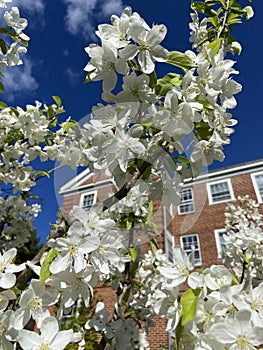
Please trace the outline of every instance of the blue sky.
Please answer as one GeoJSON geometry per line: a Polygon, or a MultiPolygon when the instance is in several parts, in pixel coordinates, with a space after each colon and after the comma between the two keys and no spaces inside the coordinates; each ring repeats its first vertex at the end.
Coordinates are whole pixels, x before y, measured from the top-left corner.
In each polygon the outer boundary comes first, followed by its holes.
{"type": "MultiPolygon", "coordinates": [[[[90,113],[92,106],[100,102],[101,87],[100,83],[90,83],[84,86],[85,73],[83,69],[89,60],[84,48],[97,40],[94,35],[94,31],[99,23],[108,22],[111,14],[120,14],[123,8],[128,5],[138,12],[149,24],[155,23],[164,24],[168,27],[168,34],[163,44],[167,49],[184,51],[192,47],[188,41],[189,33],[188,29],[190,0],[174,0],[150,1],[132,0],[128,2],[121,0],[13,0],[13,6],[18,6],[21,10],[21,15],[29,19],[29,25],[25,32],[31,38],[27,54],[24,59],[24,65],[16,68],[7,73],[6,85],[6,94],[1,98],[13,106],[24,106],[37,100],[47,103],[52,103],[51,95],[57,95],[61,97],[66,111],[65,117],[72,116],[75,120],[80,120],[90,113]]],[[[263,2],[259,0],[252,3],[255,13],[254,18],[240,26],[235,27],[234,36],[241,42],[243,49],[241,56],[236,58],[237,62],[236,69],[241,72],[237,79],[243,86],[243,91],[237,96],[238,106],[233,112],[233,116],[240,121],[235,128],[236,132],[232,137],[232,144],[225,149],[226,157],[224,163],[215,163],[214,168],[232,165],[263,158],[263,149],[262,132],[263,124],[261,103],[263,98],[263,70],[261,66],[263,53],[263,32],[262,28],[263,2]]],[[[35,191],[43,198],[42,212],[37,220],[36,224],[40,237],[45,237],[49,230],[49,223],[54,223],[58,206],[61,202],[57,194],[57,188],[77,172],[64,170],[59,171],[48,181],[43,181],[37,185],[35,191]]],[[[241,1],[247,5],[248,1],[241,1]]]]}

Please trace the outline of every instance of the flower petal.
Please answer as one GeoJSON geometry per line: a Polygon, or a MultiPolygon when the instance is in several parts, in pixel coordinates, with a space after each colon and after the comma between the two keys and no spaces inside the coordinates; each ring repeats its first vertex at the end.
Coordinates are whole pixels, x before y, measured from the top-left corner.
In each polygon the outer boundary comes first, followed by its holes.
{"type": "Polygon", "coordinates": [[[42,321],[41,326],[41,336],[45,339],[43,340],[50,342],[51,344],[53,340],[56,336],[59,330],[58,322],[55,317],[51,316],[49,317],[47,317],[42,321]]]}
{"type": "Polygon", "coordinates": [[[19,331],[19,335],[17,339],[23,350],[31,350],[34,348],[35,348],[41,344],[40,336],[35,332],[22,329],[22,330],[19,331]]]}
{"type": "Polygon", "coordinates": [[[73,337],[74,334],[73,333],[72,329],[69,330],[61,331],[58,333],[53,341],[52,346],[54,349],[61,350],[65,348],[65,346],[74,340],[73,337]]]}
{"type": "Polygon", "coordinates": [[[16,278],[14,274],[10,273],[3,273],[1,277],[0,278],[0,287],[6,289],[10,288],[14,286],[16,282],[16,278]]]}

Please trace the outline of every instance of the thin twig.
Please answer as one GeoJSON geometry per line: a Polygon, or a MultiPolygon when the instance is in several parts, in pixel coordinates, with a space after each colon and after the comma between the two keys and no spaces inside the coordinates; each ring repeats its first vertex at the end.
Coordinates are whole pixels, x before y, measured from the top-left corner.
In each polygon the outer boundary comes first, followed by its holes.
{"type": "Polygon", "coordinates": [[[218,33],[217,34],[217,39],[219,39],[226,25],[227,17],[229,13],[230,5],[230,0],[227,0],[226,3],[226,7],[224,9],[225,13],[224,11],[224,16],[223,21],[218,33]]]}

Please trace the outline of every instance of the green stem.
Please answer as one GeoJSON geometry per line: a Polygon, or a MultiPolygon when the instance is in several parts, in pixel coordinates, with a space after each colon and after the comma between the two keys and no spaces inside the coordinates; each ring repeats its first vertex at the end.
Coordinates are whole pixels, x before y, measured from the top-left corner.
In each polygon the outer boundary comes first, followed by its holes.
{"type": "Polygon", "coordinates": [[[217,34],[217,39],[219,39],[226,26],[226,23],[230,8],[230,0],[227,0],[226,3],[226,5],[224,9],[225,12],[224,13],[223,22],[222,20],[222,25],[221,25],[217,34]]]}

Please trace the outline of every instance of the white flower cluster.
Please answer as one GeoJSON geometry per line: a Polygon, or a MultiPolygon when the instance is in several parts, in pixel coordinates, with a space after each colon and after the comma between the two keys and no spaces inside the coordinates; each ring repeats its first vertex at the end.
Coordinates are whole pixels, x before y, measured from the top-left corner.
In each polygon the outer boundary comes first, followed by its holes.
{"type": "MultiPolygon", "coordinates": [[[[128,63],[137,57],[139,66],[134,68],[140,70],[144,73],[149,74],[153,72],[155,68],[155,62],[165,62],[169,56],[169,52],[160,45],[166,34],[167,30],[164,25],[154,25],[151,29],[138,13],[132,11],[131,7],[127,7],[123,12],[120,18],[113,15],[111,19],[112,25],[107,24],[99,25],[98,30],[96,33],[102,42],[101,46],[92,44],[85,49],[91,58],[90,62],[86,65],[85,69],[88,73],[88,78],[95,81],[98,80],[103,80],[103,91],[109,92],[115,88],[117,81],[117,72],[123,75],[127,75],[130,71],[128,63]]],[[[131,82],[136,77],[134,75],[124,81],[124,93],[131,89],[132,84],[135,90],[133,94],[139,96],[139,85],[135,86],[141,81],[144,86],[147,76],[138,79],[138,83],[131,82]]]]}
{"type": "Polygon", "coordinates": [[[226,226],[227,232],[224,237],[225,241],[225,247],[224,251],[225,263],[231,265],[239,279],[247,279],[251,280],[253,285],[255,285],[263,278],[263,241],[262,220],[262,216],[259,211],[259,205],[253,200],[247,196],[243,197],[239,197],[237,204],[228,205],[228,210],[226,214],[226,226]]]}
{"type": "MultiPolygon", "coordinates": [[[[123,237],[120,236],[115,223],[112,219],[102,217],[101,206],[97,208],[93,208],[88,212],[78,207],[74,207],[71,214],[76,220],[70,227],[66,238],[51,239],[48,243],[49,246],[57,250],[59,254],[50,266],[50,271],[53,275],[66,270],[74,270],[77,274],[85,271],[88,266],[87,262],[90,262],[95,269],[102,275],[115,274],[116,268],[119,272],[124,271],[125,261],[129,261],[129,257],[125,258],[121,253],[126,251],[122,241],[123,237]]],[[[89,272],[93,272],[91,268],[89,272]]]]}
{"type": "MultiPolygon", "coordinates": [[[[12,248],[0,254],[0,349],[14,350],[18,342],[23,349],[62,350],[71,342],[79,342],[79,349],[83,348],[83,328],[76,333],[71,330],[59,331],[58,321],[80,299],[89,307],[96,283],[109,280],[117,298],[113,317],[105,308],[103,303],[98,303],[93,317],[86,323],[85,328],[93,328],[101,334],[109,349],[150,349],[145,335],[154,324],[153,319],[155,314],[167,319],[167,331],[175,331],[179,348],[190,350],[235,350],[254,349],[263,343],[263,323],[262,240],[261,219],[254,202],[248,199],[241,199],[241,207],[232,206],[227,223],[226,256],[232,260],[234,275],[225,266],[212,266],[202,271],[194,271],[194,250],[189,256],[179,247],[174,247],[172,262],[151,242],[152,251],[144,256],[135,244],[135,232],[139,225],[154,230],[154,225],[151,221],[152,200],[161,197],[165,206],[180,204],[180,189],[183,178],[198,175],[203,165],[211,164],[213,159],[224,160],[223,146],[229,143],[229,137],[236,122],[228,111],[236,106],[235,95],[242,87],[231,78],[236,72],[233,61],[225,58],[226,47],[223,39],[218,50],[201,43],[207,33],[207,20],[199,21],[197,14],[192,15],[191,39],[198,54],[188,51],[184,54],[174,52],[170,53],[161,44],[167,32],[165,25],[149,25],[128,6],[120,17],[112,16],[110,24],[101,24],[96,33],[101,40],[101,46],[93,44],[86,48],[90,61],[86,66],[87,80],[102,81],[104,101],[112,104],[93,107],[91,121],[82,128],[70,118],[58,126],[58,115],[63,112],[60,99],[54,95],[55,105],[27,105],[26,109],[1,106],[0,119],[0,180],[12,194],[0,198],[0,226],[2,246],[8,248],[9,244],[24,242],[40,209],[38,204],[26,201],[30,190],[44,174],[34,169],[34,160],[58,160],[73,167],[87,164],[94,173],[106,169],[113,178],[117,190],[125,192],[118,203],[105,208],[105,203],[97,204],[87,211],[75,206],[70,215],[71,223],[67,231],[53,236],[47,243],[48,251],[39,266],[30,261],[26,264],[40,276],[30,281],[26,289],[19,291],[14,285],[20,283],[15,274],[25,269],[25,264],[15,266],[16,249],[12,248]],[[183,64],[184,76],[173,72],[158,80],[155,75],[155,62],[165,62],[179,66],[183,64]],[[192,152],[186,159],[182,140],[193,135],[192,152]],[[26,329],[31,318],[39,329],[39,334],[26,329]],[[118,92],[118,73],[122,78],[122,90],[118,92]]],[[[21,63],[19,53],[26,50],[18,44],[28,38],[23,33],[28,21],[21,18],[17,8],[13,8],[4,15],[5,23],[12,29],[14,42],[2,57],[3,66],[21,63]]],[[[4,7],[8,0],[0,1],[0,7],[4,7]]]]}
{"type": "Polygon", "coordinates": [[[246,288],[244,284],[232,285],[232,275],[226,267],[214,265],[200,272],[193,271],[193,253],[189,258],[180,247],[174,247],[174,261],[170,263],[161,251],[157,251],[154,255],[150,252],[142,261],[140,269],[137,276],[144,286],[139,293],[134,295],[134,303],[137,307],[142,300],[145,306],[150,307],[154,313],[168,319],[167,330],[174,332],[178,326],[182,331],[179,349],[196,350],[205,349],[209,350],[234,349],[256,349],[263,341],[262,333],[263,329],[263,299],[262,295],[263,287],[262,281],[255,289],[251,284],[246,288]]]}
{"type": "Polygon", "coordinates": [[[35,203],[30,206],[24,199],[13,196],[7,196],[7,198],[0,197],[0,206],[1,228],[1,244],[2,248],[7,249],[14,246],[20,246],[25,243],[28,239],[28,233],[32,228],[33,221],[38,215],[41,209],[40,205],[35,203]]]}
{"type": "Polygon", "coordinates": [[[103,80],[103,99],[108,102],[118,102],[117,106],[101,106],[93,110],[93,116],[90,124],[86,126],[90,132],[90,136],[92,140],[91,147],[85,151],[87,157],[96,169],[107,168],[113,171],[118,165],[124,173],[129,167],[129,162],[134,158],[146,159],[153,151],[153,145],[162,145],[161,141],[165,141],[180,152],[184,150],[179,142],[187,135],[195,135],[194,146],[190,159],[194,176],[199,174],[203,164],[208,165],[215,159],[222,161],[224,159],[223,146],[230,142],[229,137],[233,131],[232,126],[236,124],[228,110],[236,106],[234,95],[241,90],[241,85],[232,80],[232,75],[239,73],[233,69],[234,61],[224,58],[224,48],[220,49],[217,53],[203,45],[197,56],[192,50],[185,53],[196,67],[189,70],[182,78],[181,84],[176,84],[166,95],[164,99],[157,95],[150,82],[150,75],[154,70],[156,61],[161,62],[167,61],[170,53],[160,45],[166,34],[166,28],[162,25],[154,25],[151,29],[140,16],[127,7],[120,17],[113,16],[111,25],[101,25],[96,33],[102,41],[102,46],[92,44],[86,50],[91,58],[85,69],[88,73],[88,80],[103,80]],[[201,122],[207,124],[207,138],[201,139],[196,134],[195,125],[201,122]],[[117,85],[117,73],[123,75],[122,91],[115,95],[112,91],[117,85]]]}
{"type": "Polygon", "coordinates": [[[95,312],[95,316],[90,320],[86,323],[85,328],[89,329],[93,327],[94,329],[103,333],[107,338],[111,340],[111,346],[108,348],[112,350],[119,349],[127,350],[131,349],[140,350],[145,350],[149,349],[149,344],[146,338],[146,333],[137,327],[136,322],[131,319],[125,319],[123,316],[120,320],[108,322],[109,313],[104,307],[104,303],[98,302],[95,312]]]}
{"type": "MultiPolygon", "coordinates": [[[[0,66],[3,71],[7,67],[11,67],[17,65],[19,65],[23,63],[20,57],[20,54],[23,53],[25,54],[27,52],[27,48],[25,47],[25,43],[29,41],[29,37],[22,31],[27,27],[28,23],[27,19],[20,17],[20,13],[18,7],[12,7],[10,11],[6,11],[3,16],[4,20],[8,27],[14,31],[14,33],[9,32],[9,37],[11,37],[13,41],[11,44],[8,44],[8,49],[4,41],[3,41],[0,52],[1,60],[1,64],[0,66]]],[[[5,2],[10,2],[13,0],[5,0],[0,2],[0,7],[6,7],[5,2]]]]}
{"type": "Polygon", "coordinates": [[[37,178],[43,176],[41,172],[38,172],[32,164],[35,159],[39,157],[41,161],[48,161],[48,154],[45,148],[45,144],[52,141],[56,136],[50,129],[52,124],[62,109],[54,105],[48,107],[37,101],[35,105],[27,105],[25,110],[19,107],[15,108],[7,107],[2,108],[0,112],[0,181],[2,184],[2,195],[0,199],[1,206],[0,210],[1,218],[1,234],[2,248],[7,248],[13,246],[19,246],[27,241],[28,236],[32,229],[32,224],[35,217],[37,217],[40,210],[40,205],[31,200],[28,194],[32,187],[36,184],[37,178]]]}

